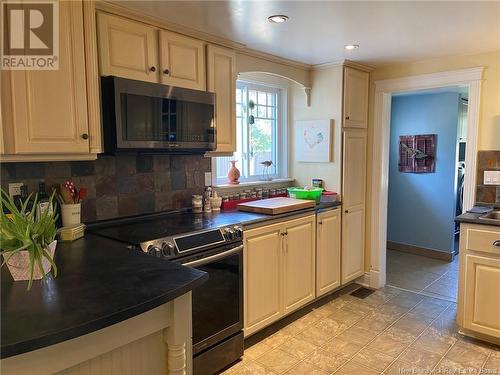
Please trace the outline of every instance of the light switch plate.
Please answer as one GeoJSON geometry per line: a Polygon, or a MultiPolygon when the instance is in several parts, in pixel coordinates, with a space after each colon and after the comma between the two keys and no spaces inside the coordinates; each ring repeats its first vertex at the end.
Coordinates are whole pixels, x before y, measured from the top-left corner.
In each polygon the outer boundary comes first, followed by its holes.
{"type": "Polygon", "coordinates": [[[204,176],[205,182],[205,186],[208,187],[206,186],[211,186],[212,184],[212,173],[210,172],[205,172],[204,176]]]}
{"type": "Polygon", "coordinates": [[[21,194],[20,187],[24,185],[23,183],[9,183],[8,186],[9,196],[12,198],[17,195],[19,195],[21,194]]]}
{"type": "Polygon", "coordinates": [[[484,184],[487,185],[500,185],[500,171],[484,171],[484,184]]]}

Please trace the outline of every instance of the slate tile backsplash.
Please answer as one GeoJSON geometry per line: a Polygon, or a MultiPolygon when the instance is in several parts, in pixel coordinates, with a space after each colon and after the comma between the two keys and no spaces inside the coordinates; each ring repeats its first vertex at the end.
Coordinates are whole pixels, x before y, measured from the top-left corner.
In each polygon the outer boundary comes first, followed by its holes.
{"type": "Polygon", "coordinates": [[[484,185],[484,170],[495,170],[500,171],[500,151],[479,151],[478,154],[477,166],[476,197],[476,202],[480,204],[493,204],[496,206],[500,205],[500,187],[493,185],[484,185]]]}
{"type": "Polygon", "coordinates": [[[21,163],[1,163],[1,187],[7,191],[9,182],[22,182],[26,184],[30,192],[37,192],[39,181],[45,181],[48,188],[64,182],[70,177],[78,187],[87,187],[89,196],[82,203],[82,221],[84,222],[190,207],[192,194],[201,194],[204,189],[204,173],[211,170],[210,159],[199,155],[156,155],[129,154],[113,156],[99,156],[96,161],[21,163]]]}

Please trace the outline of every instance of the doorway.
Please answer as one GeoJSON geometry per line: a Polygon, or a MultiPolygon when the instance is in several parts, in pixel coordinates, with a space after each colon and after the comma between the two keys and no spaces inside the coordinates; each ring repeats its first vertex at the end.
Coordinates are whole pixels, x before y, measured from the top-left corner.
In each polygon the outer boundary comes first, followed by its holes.
{"type": "MultiPolygon", "coordinates": [[[[467,148],[465,154],[465,162],[469,171],[476,171],[477,144],[481,82],[483,67],[453,71],[434,73],[384,80],[375,82],[374,117],[373,149],[372,158],[371,195],[370,233],[368,250],[370,258],[370,268],[367,283],[374,288],[380,288],[386,284],[387,227],[389,167],[390,121],[392,94],[397,93],[452,86],[466,86],[468,91],[467,142],[467,148]]],[[[463,209],[468,210],[473,206],[475,197],[475,173],[465,174],[463,190],[463,209]]]]}
{"type": "Polygon", "coordinates": [[[392,94],[391,103],[387,230],[387,284],[393,286],[444,299],[456,300],[458,281],[458,267],[454,257],[458,252],[457,241],[459,227],[455,226],[454,217],[463,209],[463,183],[465,176],[465,162],[468,90],[467,86],[450,86],[439,88],[392,94]]]}

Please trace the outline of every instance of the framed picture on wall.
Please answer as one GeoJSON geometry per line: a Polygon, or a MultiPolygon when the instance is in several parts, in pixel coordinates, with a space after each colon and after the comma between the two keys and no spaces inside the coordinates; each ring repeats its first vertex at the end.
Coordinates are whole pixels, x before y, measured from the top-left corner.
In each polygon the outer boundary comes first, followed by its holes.
{"type": "Polygon", "coordinates": [[[333,120],[312,120],[308,121],[295,121],[295,153],[298,162],[331,162],[332,148],[332,132],[333,120]]]}
{"type": "Polygon", "coordinates": [[[405,135],[399,137],[399,159],[398,164],[400,172],[409,173],[431,173],[435,172],[436,140],[437,136],[436,134],[428,134],[424,135],[405,135]]]}

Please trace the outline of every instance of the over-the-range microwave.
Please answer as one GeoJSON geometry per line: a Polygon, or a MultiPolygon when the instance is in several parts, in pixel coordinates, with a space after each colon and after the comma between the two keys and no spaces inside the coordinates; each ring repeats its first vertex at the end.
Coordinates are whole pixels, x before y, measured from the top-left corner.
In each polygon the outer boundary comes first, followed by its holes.
{"type": "Polygon", "coordinates": [[[214,123],[215,101],[215,94],[203,91],[182,88],[153,83],[108,76],[101,79],[103,125],[105,152],[110,153],[125,151],[153,151],[164,152],[201,153],[214,150],[216,146],[216,129],[214,123]]]}

